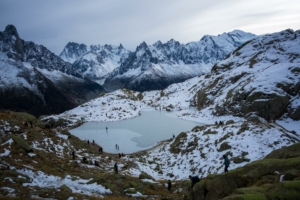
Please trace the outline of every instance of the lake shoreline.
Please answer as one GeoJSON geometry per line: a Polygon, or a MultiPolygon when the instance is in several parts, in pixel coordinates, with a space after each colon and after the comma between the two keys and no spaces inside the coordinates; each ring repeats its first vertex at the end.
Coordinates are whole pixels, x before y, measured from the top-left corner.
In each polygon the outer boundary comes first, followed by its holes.
{"type": "Polygon", "coordinates": [[[83,140],[95,141],[95,142],[103,147],[103,150],[112,154],[120,154],[118,153],[130,154],[138,152],[142,152],[155,147],[163,141],[171,139],[175,135],[191,130],[196,126],[204,125],[203,123],[184,120],[173,116],[171,117],[169,112],[152,109],[143,111],[139,117],[133,118],[130,120],[124,120],[113,122],[87,122],[76,128],[68,131],[73,135],[83,140]]]}

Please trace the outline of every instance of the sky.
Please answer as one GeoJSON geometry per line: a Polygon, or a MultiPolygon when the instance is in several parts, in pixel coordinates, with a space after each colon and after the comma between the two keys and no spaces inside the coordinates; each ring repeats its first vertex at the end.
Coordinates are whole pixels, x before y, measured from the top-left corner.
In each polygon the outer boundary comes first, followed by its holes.
{"type": "Polygon", "coordinates": [[[294,30],[300,29],[300,0],[294,0],[183,0],[64,0],[53,0],[49,1],[35,0],[0,0],[0,31],[4,31],[7,24],[13,24],[17,29],[20,37],[26,41],[31,41],[43,45],[56,54],[59,55],[68,42],[82,43],[87,45],[106,44],[119,45],[120,43],[127,49],[134,51],[139,44],[144,41],[149,45],[153,44],[159,40],[163,43],[173,39],[185,44],[189,42],[199,41],[205,35],[217,35],[237,29],[253,33],[258,35],[276,32],[290,28],[294,30]]]}

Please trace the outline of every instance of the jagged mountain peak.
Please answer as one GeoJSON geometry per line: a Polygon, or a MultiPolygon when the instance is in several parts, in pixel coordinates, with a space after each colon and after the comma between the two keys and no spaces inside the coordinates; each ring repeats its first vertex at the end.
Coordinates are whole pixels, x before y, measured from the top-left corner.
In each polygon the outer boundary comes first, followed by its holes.
{"type": "Polygon", "coordinates": [[[63,60],[73,64],[74,68],[78,69],[83,74],[92,79],[100,80],[100,79],[112,71],[117,67],[119,67],[124,60],[128,57],[130,51],[124,48],[122,44],[118,46],[113,45],[109,44],[101,45],[100,44],[87,46],[83,44],[80,48],[78,43],[73,46],[67,45],[64,49],[60,56],[63,60]]]}
{"type": "Polygon", "coordinates": [[[173,39],[172,39],[168,41],[165,45],[169,47],[169,48],[173,48],[173,51],[176,50],[174,48],[177,48],[181,45],[180,42],[177,41],[173,39]]]}
{"type": "Polygon", "coordinates": [[[205,35],[199,40],[201,41],[205,41],[209,40],[211,36],[209,35],[205,35]]]}
{"type": "Polygon", "coordinates": [[[172,40],[171,38],[168,42],[167,40],[167,44],[175,44],[177,41],[172,38],[172,40]]]}
{"type": "Polygon", "coordinates": [[[160,40],[158,41],[153,44],[154,47],[159,48],[161,47],[162,43],[160,40]]]}
{"type": "Polygon", "coordinates": [[[143,49],[147,49],[148,47],[147,43],[144,41],[138,46],[137,45],[136,51],[142,50],[143,49]]]}
{"type": "Polygon", "coordinates": [[[113,46],[109,44],[105,44],[104,47],[105,48],[109,50],[110,51],[111,51],[113,47],[111,47],[113,46]]]}
{"type": "Polygon", "coordinates": [[[88,46],[82,43],[81,44],[74,42],[68,42],[67,44],[59,56],[65,61],[70,63],[74,63],[77,60],[88,51],[88,46]]]}
{"type": "Polygon", "coordinates": [[[5,34],[9,36],[16,36],[14,37],[19,38],[19,35],[15,26],[13,25],[7,25],[4,31],[4,35],[5,34]]]}
{"type": "Polygon", "coordinates": [[[69,48],[70,48],[70,47],[74,49],[80,50],[81,48],[81,50],[84,49],[86,50],[87,49],[87,45],[86,45],[82,43],[81,44],[74,42],[70,42],[65,46],[69,48]]]}
{"type": "Polygon", "coordinates": [[[121,43],[120,44],[118,48],[121,49],[125,49],[121,43]]]}

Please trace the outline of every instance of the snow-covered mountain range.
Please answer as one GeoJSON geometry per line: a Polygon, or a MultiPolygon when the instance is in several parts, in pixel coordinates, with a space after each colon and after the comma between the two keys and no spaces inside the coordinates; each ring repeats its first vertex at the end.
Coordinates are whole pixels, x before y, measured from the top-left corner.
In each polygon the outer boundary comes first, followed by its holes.
{"type": "Polygon", "coordinates": [[[144,41],[139,45],[134,52],[127,51],[122,45],[118,46],[108,45],[92,45],[88,48],[85,44],[68,43],[60,55],[62,59],[73,64],[75,69],[79,70],[84,74],[93,79],[105,79],[104,87],[110,91],[121,88],[125,88],[140,91],[163,89],[167,86],[173,83],[181,82],[190,78],[209,72],[213,65],[218,61],[224,59],[227,55],[245,42],[254,38],[254,34],[244,32],[239,30],[237,30],[216,36],[205,35],[200,41],[186,44],[182,44],[172,39],[165,43],[159,41],[152,45],[147,45],[144,41]]]}
{"type": "Polygon", "coordinates": [[[84,44],[80,44],[72,42],[69,42],[63,50],[60,56],[63,60],[72,64],[73,64],[74,68],[78,70],[82,73],[88,77],[92,79],[98,79],[113,71],[117,67],[128,57],[130,51],[125,49],[121,43],[119,46],[109,45],[103,45],[105,46],[97,45],[92,45],[88,47],[84,44]]]}
{"type": "Polygon", "coordinates": [[[245,42],[255,37],[255,35],[236,30],[234,31],[217,36],[211,36],[207,35],[197,42],[192,42],[185,45],[178,42],[172,39],[165,43],[159,41],[152,45],[148,45],[144,42],[137,47],[135,52],[130,53],[127,59],[107,77],[103,86],[108,90],[114,90],[120,88],[125,88],[139,91],[143,91],[159,89],[163,89],[173,83],[181,82],[190,78],[209,72],[212,66],[217,62],[225,58],[227,54],[228,54],[245,42]]]}
{"type": "Polygon", "coordinates": [[[149,162],[134,160],[137,164],[137,170],[145,171],[158,179],[165,178],[185,179],[190,173],[202,176],[212,173],[222,173],[222,155],[228,154],[232,162],[231,169],[242,166],[251,161],[261,159],[273,150],[300,141],[299,115],[300,105],[300,79],[299,75],[300,63],[300,31],[285,30],[281,32],[260,36],[246,43],[233,52],[224,60],[215,65],[210,73],[187,80],[181,83],[173,84],[164,89],[140,93],[122,89],[102,96],[74,109],[61,114],[54,118],[64,118],[75,122],[81,119],[88,121],[115,121],[139,116],[139,111],[150,106],[157,109],[162,108],[169,111],[173,115],[183,119],[207,123],[206,126],[194,128],[181,134],[174,140],[149,152],[147,156],[142,157],[149,162]],[[224,121],[221,125],[214,122],[224,121]],[[188,108],[197,107],[196,111],[188,108]]]}
{"type": "Polygon", "coordinates": [[[70,63],[66,62],[43,46],[30,42],[25,41],[20,38],[16,28],[12,25],[8,25],[4,31],[0,33],[0,104],[2,108],[28,112],[35,115],[59,113],[64,111],[98,96],[104,89],[98,84],[84,77],[80,71],[75,69],[70,63]]]}

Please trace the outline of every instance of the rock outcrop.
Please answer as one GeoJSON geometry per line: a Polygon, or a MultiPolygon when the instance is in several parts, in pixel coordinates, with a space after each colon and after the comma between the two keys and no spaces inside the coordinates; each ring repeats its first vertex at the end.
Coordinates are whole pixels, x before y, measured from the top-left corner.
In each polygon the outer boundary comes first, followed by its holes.
{"type": "Polygon", "coordinates": [[[201,85],[194,99],[193,103],[199,110],[215,104],[215,115],[223,115],[246,116],[251,113],[255,113],[258,116],[268,120],[275,120],[285,115],[295,120],[300,120],[299,115],[300,105],[299,101],[300,95],[300,80],[299,76],[300,62],[300,50],[299,46],[300,36],[300,31],[294,31],[289,29],[282,32],[260,36],[246,43],[227,56],[227,58],[217,64],[212,68],[212,72],[206,75],[199,85],[201,85]]]}

